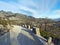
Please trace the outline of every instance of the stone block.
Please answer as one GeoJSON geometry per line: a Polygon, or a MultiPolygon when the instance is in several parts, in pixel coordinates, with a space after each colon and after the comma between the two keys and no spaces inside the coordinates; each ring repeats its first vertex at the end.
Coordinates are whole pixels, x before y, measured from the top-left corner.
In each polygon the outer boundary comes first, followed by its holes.
{"type": "Polygon", "coordinates": [[[40,35],[40,29],[36,27],[36,34],[39,35],[40,35]]]}
{"type": "Polygon", "coordinates": [[[30,25],[28,25],[28,29],[30,29],[30,25]]]}

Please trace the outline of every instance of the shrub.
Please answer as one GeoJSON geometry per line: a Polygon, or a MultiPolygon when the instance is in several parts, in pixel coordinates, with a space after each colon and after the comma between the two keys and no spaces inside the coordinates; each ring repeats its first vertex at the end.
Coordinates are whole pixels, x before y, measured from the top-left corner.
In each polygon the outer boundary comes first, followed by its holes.
{"type": "Polygon", "coordinates": [[[41,30],[41,32],[40,32],[43,37],[47,39],[50,37],[55,38],[56,36],[52,34],[52,33],[47,31],[41,30]]]}

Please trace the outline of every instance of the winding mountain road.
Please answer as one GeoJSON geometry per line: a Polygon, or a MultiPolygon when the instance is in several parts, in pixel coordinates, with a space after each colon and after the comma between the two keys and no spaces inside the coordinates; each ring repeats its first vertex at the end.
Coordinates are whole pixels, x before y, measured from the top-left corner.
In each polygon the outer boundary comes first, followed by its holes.
{"type": "Polygon", "coordinates": [[[41,39],[43,38],[38,38],[38,36],[37,36],[31,32],[31,30],[24,28],[20,26],[14,25],[14,27],[11,31],[10,29],[10,32],[9,32],[2,37],[0,39],[0,45],[47,45],[47,43],[43,40],[41,39]]]}

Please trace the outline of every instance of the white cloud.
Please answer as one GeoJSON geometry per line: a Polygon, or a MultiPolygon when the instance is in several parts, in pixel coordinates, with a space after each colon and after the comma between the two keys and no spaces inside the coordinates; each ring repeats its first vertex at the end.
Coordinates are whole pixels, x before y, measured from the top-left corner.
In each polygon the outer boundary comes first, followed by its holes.
{"type": "Polygon", "coordinates": [[[56,18],[60,18],[60,10],[54,10],[54,12],[53,10],[51,14],[48,14],[48,17],[53,19],[56,18]]]}
{"type": "Polygon", "coordinates": [[[39,2],[36,7],[38,7],[38,11],[34,13],[36,14],[32,15],[35,17],[49,17],[51,16],[48,16],[52,8],[55,7],[56,4],[58,0],[43,0],[39,1],[39,2]],[[38,15],[39,15],[40,16],[38,16],[38,15]]]}
{"type": "Polygon", "coordinates": [[[60,10],[56,10],[52,13],[56,14],[60,14],[60,10]]]}
{"type": "Polygon", "coordinates": [[[18,1],[21,5],[26,6],[30,6],[28,5],[36,6],[36,2],[35,4],[34,0],[20,0],[18,1]]]}
{"type": "Polygon", "coordinates": [[[18,9],[15,5],[8,3],[0,1],[0,10],[10,11],[15,12],[19,11],[18,10],[18,9]]]}
{"type": "MultiPolygon", "coordinates": [[[[38,17],[51,17],[47,15],[51,15],[49,14],[52,8],[54,7],[58,0],[18,0],[18,2],[11,2],[13,1],[8,2],[0,1],[0,10],[12,11],[13,12],[18,12],[26,14],[28,13],[21,12],[21,10],[29,11],[32,12],[33,15],[31,16],[38,17]],[[28,6],[32,6],[36,8],[37,9],[34,9],[28,6]]],[[[54,16],[55,12],[54,14],[50,14],[54,16]]],[[[57,16],[57,13],[56,14],[57,16]]],[[[28,14],[28,15],[29,15],[30,14],[28,14]]],[[[55,17],[56,17],[56,16],[55,15],[55,17]]]]}

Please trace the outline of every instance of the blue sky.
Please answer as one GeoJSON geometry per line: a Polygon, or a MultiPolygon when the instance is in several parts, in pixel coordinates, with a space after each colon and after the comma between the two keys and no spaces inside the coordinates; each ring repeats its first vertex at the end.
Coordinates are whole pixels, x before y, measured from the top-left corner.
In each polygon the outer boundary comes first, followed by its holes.
{"type": "Polygon", "coordinates": [[[40,18],[46,18],[44,17],[53,18],[60,18],[60,0],[0,0],[0,10],[9,11],[16,13],[20,13],[33,16],[33,17],[40,18]]]}

